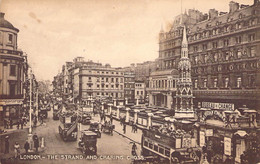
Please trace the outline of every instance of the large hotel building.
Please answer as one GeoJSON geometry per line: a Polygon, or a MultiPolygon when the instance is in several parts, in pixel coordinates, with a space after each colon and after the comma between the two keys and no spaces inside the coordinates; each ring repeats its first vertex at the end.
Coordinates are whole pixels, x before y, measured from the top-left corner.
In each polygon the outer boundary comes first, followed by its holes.
{"type": "Polygon", "coordinates": [[[120,69],[113,68],[108,64],[102,65],[101,63],[97,63],[92,61],[85,61],[83,57],[77,57],[71,62],[67,62],[63,67],[62,71],[59,75],[55,76],[53,83],[55,89],[59,88],[58,92],[63,96],[68,98],[76,102],[86,102],[88,99],[96,97],[107,97],[112,99],[116,99],[121,102],[124,101],[124,72],[119,70],[120,69]]]}
{"type": "MultiPolygon", "coordinates": [[[[260,68],[260,4],[258,0],[255,0],[253,5],[244,5],[231,1],[229,5],[229,12],[220,12],[214,9],[210,9],[208,14],[204,14],[197,10],[191,9],[184,13],[176,17],[170,30],[166,32],[162,29],[159,35],[159,55],[158,62],[159,70],[168,73],[163,80],[153,79],[154,72],[150,78],[150,82],[157,82],[157,84],[166,84],[161,86],[165,91],[165,85],[169,83],[171,87],[175,87],[175,83],[176,70],[180,61],[183,27],[179,24],[184,24],[187,28],[188,48],[189,58],[191,62],[191,71],[194,101],[194,107],[199,107],[207,102],[226,103],[234,104],[234,109],[245,105],[250,108],[259,109],[260,105],[260,68]]],[[[158,97],[157,93],[150,92],[150,96],[155,100],[164,98],[166,103],[165,106],[169,108],[171,104],[175,104],[174,99],[167,99],[173,102],[167,102],[165,96],[158,97]]],[[[165,95],[176,95],[176,90],[169,89],[165,95]]]]}

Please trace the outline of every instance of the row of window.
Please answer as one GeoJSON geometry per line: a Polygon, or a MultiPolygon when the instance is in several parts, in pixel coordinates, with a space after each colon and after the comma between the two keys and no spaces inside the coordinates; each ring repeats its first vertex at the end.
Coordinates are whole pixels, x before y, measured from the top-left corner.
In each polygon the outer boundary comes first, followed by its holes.
{"type": "MultiPolygon", "coordinates": [[[[200,86],[197,79],[194,80],[193,85],[195,89],[200,88],[198,87],[203,88],[217,88],[221,86],[219,86],[219,82],[218,80],[220,79],[216,78],[211,79],[212,81],[211,86],[209,86],[208,79],[204,78],[206,79],[202,79],[202,84],[201,82],[200,86]]],[[[239,77],[234,78],[235,82],[232,87],[231,84],[230,83],[230,79],[229,77],[225,77],[222,79],[223,83],[223,86],[220,87],[226,88],[233,87],[240,88],[242,87],[242,79],[239,75],[239,77]]],[[[251,75],[249,75],[247,79],[243,79],[248,81],[248,86],[253,87],[255,86],[255,76],[251,75]]]]}
{"type": "MultiPolygon", "coordinates": [[[[251,57],[255,57],[256,55],[256,47],[249,47],[245,50],[241,49],[233,50],[234,51],[218,52],[213,53],[210,55],[206,54],[192,55],[191,60],[192,64],[196,65],[196,64],[202,63],[208,63],[209,61],[214,62],[228,61],[236,59],[240,59],[244,56],[251,57]]],[[[166,60],[168,61],[164,61],[163,65],[160,67],[165,68],[175,68],[177,65],[178,60],[166,60]]]]}
{"type": "Polygon", "coordinates": [[[240,49],[232,51],[228,51],[221,53],[213,53],[211,56],[207,54],[194,56],[192,58],[192,64],[198,64],[199,58],[200,58],[201,63],[206,63],[208,62],[210,58],[212,58],[214,62],[221,61],[228,61],[232,58],[239,59],[241,59],[243,55],[246,56],[251,57],[255,57],[256,55],[256,47],[248,47],[248,50],[246,50],[240,49]]]}
{"type": "Polygon", "coordinates": [[[255,33],[250,33],[252,34],[248,34],[248,38],[246,39],[247,38],[240,36],[242,35],[231,38],[226,38],[222,40],[214,41],[210,43],[205,43],[200,46],[198,45],[192,47],[192,45],[189,50],[189,51],[194,52],[198,52],[196,51],[203,50],[214,49],[220,47],[226,47],[230,45],[232,44],[230,43],[234,43],[231,45],[238,44],[239,44],[245,41],[250,42],[255,41],[256,37],[255,33]]]}
{"type": "Polygon", "coordinates": [[[170,149],[164,146],[159,144],[155,144],[151,142],[147,142],[145,139],[144,144],[145,145],[143,146],[148,147],[153,150],[160,153],[161,154],[166,155],[164,156],[170,157],[170,149]]]}
{"type": "Polygon", "coordinates": [[[208,30],[201,33],[197,33],[196,31],[196,34],[188,37],[188,41],[194,41],[205,38],[216,35],[227,32],[234,30],[240,29],[244,27],[251,26],[255,25],[257,22],[257,18],[252,18],[252,19],[242,22],[238,22],[235,24],[226,25],[222,27],[217,27],[211,30],[208,30]]]}
{"type": "Polygon", "coordinates": [[[145,93],[142,91],[138,92],[140,91],[136,91],[136,95],[140,95],[138,94],[143,95],[145,93]]]}
{"type": "Polygon", "coordinates": [[[142,84],[138,84],[138,83],[134,85],[137,87],[142,87],[144,85],[142,84]]]}
{"type": "MultiPolygon", "coordinates": [[[[253,18],[251,19],[243,22],[239,22],[235,24],[226,25],[222,27],[217,27],[211,30],[204,30],[206,31],[199,33],[200,32],[196,32],[196,34],[188,36],[188,40],[189,42],[194,41],[201,39],[207,38],[213,36],[223,33],[225,33],[234,30],[244,28],[242,27],[252,26],[256,24],[258,20],[256,19],[258,18],[253,18]]],[[[176,41],[171,41],[160,45],[160,49],[166,48],[165,49],[174,47],[180,45],[181,41],[179,40],[174,40],[176,41]]],[[[175,38],[182,35],[182,30],[180,29],[173,33],[172,32],[166,33],[166,38],[175,38]]],[[[187,29],[187,32],[190,33],[190,31],[191,30],[187,29]]],[[[196,29],[199,30],[200,28],[196,29]]],[[[165,38],[163,37],[162,37],[163,39],[165,38]]]]}
{"type": "Polygon", "coordinates": [[[97,95],[101,95],[104,96],[104,95],[116,98],[123,98],[124,96],[124,94],[120,93],[109,93],[105,92],[107,93],[101,92],[97,92],[97,95]]]}
{"type": "MultiPolygon", "coordinates": [[[[108,71],[110,72],[106,71],[107,72],[101,71],[97,71],[98,74],[115,74],[119,75],[119,74],[123,75],[125,73],[121,72],[122,73],[118,72],[112,72],[108,71]]],[[[90,71],[89,69],[89,73],[92,73],[91,69],[90,71]]],[[[95,73],[95,71],[92,72],[95,73]]]]}
{"type": "MultiPolygon", "coordinates": [[[[106,77],[108,78],[101,77],[103,78],[97,77],[95,78],[97,78],[97,82],[101,82],[100,81],[101,78],[101,81],[110,82],[119,82],[119,78],[110,78],[106,77]]],[[[123,83],[123,78],[120,78],[120,82],[123,83]]],[[[88,80],[92,80],[92,77],[88,77],[88,80]]]]}
{"type": "MultiPolygon", "coordinates": [[[[250,42],[255,40],[256,38],[256,34],[254,33],[250,33],[252,34],[248,34],[248,39],[246,39],[241,36],[237,36],[232,38],[232,40],[229,38],[224,39],[220,41],[214,41],[207,43],[205,43],[200,45],[190,46],[189,51],[192,52],[196,52],[205,50],[216,49],[216,48],[224,46],[225,47],[231,45],[231,41],[235,44],[239,44],[243,42],[244,41],[248,41],[250,42]],[[223,45],[220,45],[221,44],[223,45]]],[[[172,57],[180,54],[180,49],[176,50],[173,50],[165,52],[161,52],[159,53],[159,57],[162,58],[172,57]]]]}
{"type": "MultiPolygon", "coordinates": [[[[118,84],[114,85],[110,85],[100,84],[102,85],[98,84],[97,85],[98,90],[100,88],[104,88],[109,89],[110,88],[115,89],[113,88],[119,89],[119,86],[120,86],[120,89],[123,89],[123,85],[119,85],[118,84]]],[[[92,85],[93,84],[87,84],[90,89],[92,85]]]]}
{"type": "Polygon", "coordinates": [[[169,87],[170,88],[175,88],[176,86],[176,81],[174,80],[152,80],[148,83],[151,83],[148,85],[152,87],[150,88],[165,88],[169,87]]]}

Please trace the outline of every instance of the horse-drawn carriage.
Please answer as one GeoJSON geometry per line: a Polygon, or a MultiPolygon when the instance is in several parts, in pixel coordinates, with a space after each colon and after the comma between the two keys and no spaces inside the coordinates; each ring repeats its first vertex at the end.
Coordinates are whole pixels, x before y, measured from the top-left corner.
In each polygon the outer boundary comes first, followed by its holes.
{"type": "Polygon", "coordinates": [[[115,125],[112,124],[108,122],[105,122],[104,125],[103,123],[101,128],[104,133],[107,133],[113,135],[113,130],[115,129],[115,125]]]}

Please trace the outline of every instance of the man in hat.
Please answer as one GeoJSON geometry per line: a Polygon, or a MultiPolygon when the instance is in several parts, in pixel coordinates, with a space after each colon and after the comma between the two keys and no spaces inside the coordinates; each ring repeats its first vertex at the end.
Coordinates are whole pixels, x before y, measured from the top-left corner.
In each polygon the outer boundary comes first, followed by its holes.
{"type": "Polygon", "coordinates": [[[26,152],[27,155],[28,153],[28,151],[30,147],[28,140],[27,139],[24,145],[24,148],[26,152]]]}
{"type": "Polygon", "coordinates": [[[5,154],[8,154],[9,152],[9,136],[6,136],[5,139],[5,154]]]}

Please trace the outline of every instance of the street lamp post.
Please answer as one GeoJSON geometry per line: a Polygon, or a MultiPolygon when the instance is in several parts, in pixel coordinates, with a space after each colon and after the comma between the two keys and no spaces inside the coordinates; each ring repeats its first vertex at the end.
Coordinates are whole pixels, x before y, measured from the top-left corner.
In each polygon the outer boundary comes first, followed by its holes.
{"type": "Polygon", "coordinates": [[[30,126],[29,131],[30,134],[32,134],[32,69],[30,69],[30,89],[29,90],[30,94],[29,109],[29,120],[30,118],[29,122],[30,126]]]}
{"type": "Polygon", "coordinates": [[[30,126],[29,128],[28,141],[30,145],[30,149],[29,152],[30,152],[34,151],[32,149],[32,69],[30,68],[29,78],[30,80],[30,88],[29,86],[30,90],[29,88],[30,95],[29,110],[29,126],[30,126]]]}

